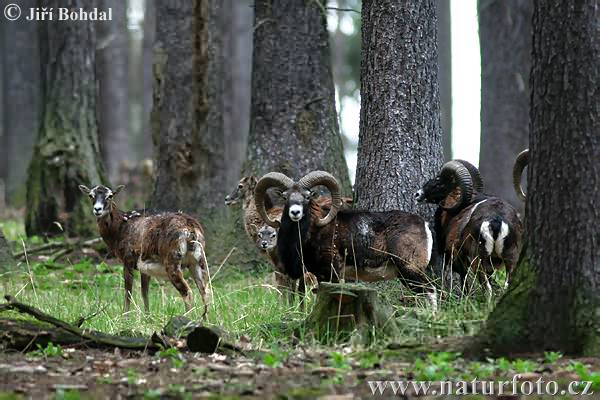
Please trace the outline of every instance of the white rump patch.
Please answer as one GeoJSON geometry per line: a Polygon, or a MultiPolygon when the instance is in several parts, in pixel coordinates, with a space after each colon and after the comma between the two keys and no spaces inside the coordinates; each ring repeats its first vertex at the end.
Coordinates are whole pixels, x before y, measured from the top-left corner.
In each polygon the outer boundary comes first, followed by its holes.
{"type": "Polygon", "coordinates": [[[507,224],[503,221],[501,225],[500,231],[496,240],[493,239],[492,231],[491,230],[489,221],[484,221],[481,226],[480,233],[483,238],[485,242],[485,248],[488,256],[491,256],[494,252],[497,256],[501,257],[503,252],[504,242],[509,233],[509,228],[507,224]]]}
{"type": "Polygon", "coordinates": [[[494,241],[493,236],[491,230],[489,221],[484,221],[481,226],[480,231],[481,236],[482,236],[485,243],[485,249],[488,256],[491,256],[494,248],[494,241]]]}
{"type": "Polygon", "coordinates": [[[508,235],[509,233],[509,229],[508,225],[504,222],[502,222],[500,231],[497,239],[495,243],[495,250],[497,255],[500,256],[502,255],[504,244],[505,239],[508,235]]]}
{"type": "Polygon", "coordinates": [[[165,267],[161,264],[156,262],[148,261],[144,261],[138,260],[137,266],[140,272],[153,277],[163,279],[168,279],[168,275],[165,267]]]}
{"type": "Polygon", "coordinates": [[[432,232],[431,231],[427,222],[424,222],[425,230],[427,238],[427,256],[428,254],[427,263],[429,264],[430,261],[432,256],[433,240],[432,232]]]}

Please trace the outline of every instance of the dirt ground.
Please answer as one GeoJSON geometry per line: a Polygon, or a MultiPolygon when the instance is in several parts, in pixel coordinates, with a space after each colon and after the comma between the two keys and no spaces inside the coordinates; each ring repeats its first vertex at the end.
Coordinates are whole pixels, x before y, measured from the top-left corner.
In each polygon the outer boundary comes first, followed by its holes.
{"type": "MultiPolygon", "coordinates": [[[[314,399],[337,400],[371,398],[415,398],[414,392],[403,396],[373,396],[367,380],[396,379],[411,379],[407,372],[412,364],[404,362],[391,362],[367,370],[354,363],[344,370],[327,366],[327,353],[299,351],[277,366],[271,367],[255,360],[239,356],[233,357],[215,354],[207,355],[185,353],[177,354],[176,360],[137,352],[114,351],[110,352],[87,349],[63,349],[63,355],[56,357],[33,356],[16,353],[0,353],[0,399],[25,398],[41,399],[132,398],[154,399],[163,398],[181,399],[196,398],[314,399]]],[[[578,379],[576,375],[557,366],[527,374],[520,380],[555,379],[563,387],[565,382],[578,379]]],[[[596,368],[600,367],[599,359],[579,359],[596,368]]],[[[600,398],[596,394],[579,398],[600,398]]],[[[519,398],[506,396],[489,398],[519,398]]],[[[573,398],[568,395],[557,398],[573,398]]]]}

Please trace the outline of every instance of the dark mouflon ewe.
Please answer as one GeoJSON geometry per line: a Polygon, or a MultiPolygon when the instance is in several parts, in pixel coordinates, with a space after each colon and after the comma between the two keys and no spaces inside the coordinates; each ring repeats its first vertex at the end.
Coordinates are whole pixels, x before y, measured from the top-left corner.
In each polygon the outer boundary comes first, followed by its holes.
{"type": "Polygon", "coordinates": [[[337,281],[341,279],[376,281],[400,277],[408,287],[420,293],[426,293],[435,308],[436,306],[435,288],[430,284],[425,272],[430,260],[433,239],[427,223],[420,216],[401,211],[376,212],[360,211],[343,208],[339,184],[331,174],[323,171],[313,171],[296,182],[282,173],[272,172],[265,175],[258,181],[255,191],[256,208],[268,225],[278,229],[277,244],[279,260],[285,273],[293,279],[301,278],[305,270],[314,274],[318,281],[337,281]],[[264,206],[266,193],[269,188],[276,188],[285,204],[281,222],[270,219],[264,206]],[[325,186],[332,196],[328,206],[321,205],[317,200],[316,186],[325,186]]]}
{"type": "Polygon", "coordinates": [[[452,261],[452,269],[459,273],[463,283],[469,268],[476,268],[479,281],[491,296],[491,287],[489,279],[494,270],[505,266],[507,274],[507,284],[517,263],[522,244],[523,226],[516,210],[506,201],[483,193],[483,182],[476,167],[462,160],[453,160],[444,164],[439,174],[425,183],[422,188],[415,194],[417,201],[438,204],[434,219],[437,247],[436,251],[448,261],[452,261]]]}
{"type": "Polygon", "coordinates": [[[139,269],[141,276],[141,289],[145,310],[149,311],[148,291],[151,276],[170,281],[182,297],[188,311],[193,305],[191,289],[183,275],[183,269],[187,268],[199,291],[204,304],[204,316],[208,307],[207,297],[208,268],[204,251],[205,243],[203,228],[197,220],[183,213],[163,212],[148,215],[133,211],[128,213],[119,210],[113,199],[125,186],[118,186],[114,191],[108,187],[100,185],[92,188],[80,185],[80,190],[91,199],[93,212],[96,217],[100,234],[111,252],[124,263],[124,274],[125,292],[124,311],[129,312],[132,297],[133,271],[139,269]]]}

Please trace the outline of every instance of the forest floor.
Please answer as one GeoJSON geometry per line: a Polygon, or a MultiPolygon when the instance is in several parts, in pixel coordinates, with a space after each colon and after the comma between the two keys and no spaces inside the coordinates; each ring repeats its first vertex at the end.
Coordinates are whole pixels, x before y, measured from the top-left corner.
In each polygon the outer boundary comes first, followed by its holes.
{"type": "MultiPolygon", "coordinates": [[[[206,324],[227,331],[227,339],[248,351],[245,355],[219,354],[204,355],[174,349],[155,352],[91,349],[84,345],[62,346],[51,344],[24,352],[0,350],[0,399],[41,398],[71,399],[88,398],[263,398],[301,399],[408,398],[423,396],[419,386],[409,386],[405,394],[394,396],[391,387],[386,388],[383,396],[376,392],[375,381],[452,381],[454,386],[464,380],[463,393],[473,393],[472,380],[548,382],[557,381],[558,398],[573,398],[567,394],[559,396],[571,381],[591,381],[588,391],[600,392],[599,359],[570,359],[559,353],[529,354],[506,358],[492,358],[482,354],[470,359],[453,350],[477,332],[492,306],[473,290],[460,297],[447,296],[442,299],[439,312],[432,313],[425,300],[411,296],[396,282],[382,288],[390,298],[396,299],[394,316],[402,328],[401,336],[393,338],[377,338],[369,346],[353,342],[322,344],[302,325],[315,299],[311,293],[306,296],[306,307],[288,306],[273,284],[268,269],[245,273],[229,265],[212,260],[213,299],[206,324]]],[[[123,291],[122,268],[113,260],[103,260],[91,254],[76,254],[56,262],[44,257],[33,257],[22,263],[18,271],[1,275],[3,292],[65,321],[75,321],[84,316],[95,315],[84,322],[83,327],[108,333],[147,336],[162,329],[171,318],[184,313],[183,304],[177,292],[168,284],[153,280],[150,290],[150,314],[144,313],[140,306],[139,276],[136,276],[133,310],[127,315],[122,314],[123,291]]],[[[39,238],[21,242],[22,228],[19,222],[3,222],[0,226],[11,241],[29,247],[39,245],[39,238]]],[[[0,318],[25,318],[12,310],[0,313],[0,318]]],[[[201,319],[201,306],[185,316],[194,320],[201,319]]],[[[432,398],[443,389],[434,383],[428,392],[432,398]]],[[[585,384],[573,386],[580,393],[586,389],[585,384]]],[[[459,385],[453,391],[460,393],[459,385]]]]}

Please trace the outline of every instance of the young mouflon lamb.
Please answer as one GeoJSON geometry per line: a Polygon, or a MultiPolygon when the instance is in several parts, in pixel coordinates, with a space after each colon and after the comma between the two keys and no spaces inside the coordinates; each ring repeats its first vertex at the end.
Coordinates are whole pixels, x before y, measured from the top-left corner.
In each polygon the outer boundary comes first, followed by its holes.
{"type": "Polygon", "coordinates": [[[90,189],[83,185],[79,185],[80,190],[91,199],[93,212],[96,217],[100,234],[111,252],[124,263],[125,298],[124,305],[125,312],[129,312],[132,296],[133,270],[138,269],[141,275],[141,291],[146,312],[149,311],[148,293],[150,278],[152,276],[170,281],[182,297],[188,311],[193,305],[191,289],[183,275],[183,268],[187,268],[201,295],[204,305],[204,316],[207,310],[207,298],[206,287],[208,280],[208,269],[204,252],[205,244],[203,229],[198,221],[184,213],[164,212],[147,215],[143,215],[137,212],[126,213],[118,209],[113,199],[125,186],[118,186],[114,191],[108,187],[100,185],[90,189]]]}

